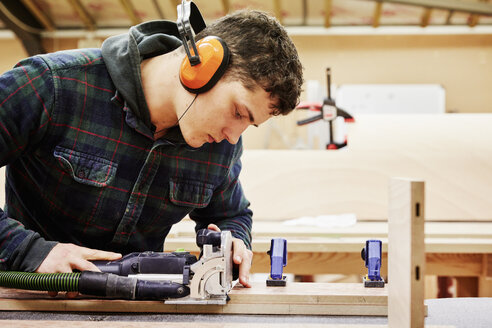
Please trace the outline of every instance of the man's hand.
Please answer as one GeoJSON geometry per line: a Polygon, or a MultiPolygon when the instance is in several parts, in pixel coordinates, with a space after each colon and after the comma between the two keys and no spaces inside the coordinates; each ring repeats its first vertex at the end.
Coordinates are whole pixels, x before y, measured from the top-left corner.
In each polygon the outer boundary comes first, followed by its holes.
{"type": "MultiPolygon", "coordinates": [[[[58,243],[51,251],[41,264],[36,271],[38,273],[61,273],[72,272],[72,270],[76,269],[80,271],[101,271],[92,263],[88,260],[116,260],[121,258],[121,254],[82,247],[72,244],[58,243]]],[[[66,297],[71,298],[75,297],[79,293],[73,292],[69,292],[66,297]]],[[[47,292],[51,296],[56,296],[58,292],[47,292]]]]}
{"type": "MultiPolygon", "coordinates": [[[[237,238],[233,238],[233,262],[237,265],[239,265],[239,282],[245,287],[251,288],[249,281],[249,273],[252,263],[253,253],[251,250],[247,249],[243,241],[237,238]]],[[[207,228],[216,231],[221,231],[215,224],[209,224],[207,228]]]]}

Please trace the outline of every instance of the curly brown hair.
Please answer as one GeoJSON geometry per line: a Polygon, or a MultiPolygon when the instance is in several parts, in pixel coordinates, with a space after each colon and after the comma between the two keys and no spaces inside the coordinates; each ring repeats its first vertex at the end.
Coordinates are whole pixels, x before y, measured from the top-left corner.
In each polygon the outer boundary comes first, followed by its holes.
{"type": "Polygon", "coordinates": [[[217,20],[196,35],[196,39],[200,39],[210,35],[218,36],[225,41],[230,51],[230,62],[224,77],[241,81],[246,88],[253,90],[258,85],[268,92],[275,103],[273,115],[288,115],[298,104],[303,82],[302,72],[303,68],[300,62],[296,48],[285,30],[275,18],[263,12],[254,10],[241,10],[217,20]]]}

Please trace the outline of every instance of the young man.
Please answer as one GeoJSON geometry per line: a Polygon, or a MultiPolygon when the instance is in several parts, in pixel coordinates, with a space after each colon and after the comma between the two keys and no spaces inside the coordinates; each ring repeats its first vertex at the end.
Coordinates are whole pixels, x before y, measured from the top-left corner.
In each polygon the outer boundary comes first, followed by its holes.
{"type": "Polygon", "coordinates": [[[110,38],[104,42],[102,48],[67,51],[27,58],[0,77],[0,166],[7,165],[5,209],[0,211],[0,270],[48,272],[69,272],[73,270],[98,270],[89,260],[114,260],[126,253],[137,251],[162,251],[164,240],[171,227],[188,214],[197,224],[196,228],[230,229],[234,237],[234,261],[239,267],[241,283],[247,287],[251,258],[251,212],[238,179],[241,168],[241,134],[249,125],[260,125],[273,116],[290,113],[298,101],[302,79],[302,68],[294,45],[275,19],[256,11],[241,11],[218,20],[197,35],[197,40],[212,34],[224,40],[230,51],[230,61],[224,74],[210,90],[196,95],[184,88],[179,78],[180,66],[186,57],[175,22],[153,21],[131,28],[128,34],[110,38]]]}

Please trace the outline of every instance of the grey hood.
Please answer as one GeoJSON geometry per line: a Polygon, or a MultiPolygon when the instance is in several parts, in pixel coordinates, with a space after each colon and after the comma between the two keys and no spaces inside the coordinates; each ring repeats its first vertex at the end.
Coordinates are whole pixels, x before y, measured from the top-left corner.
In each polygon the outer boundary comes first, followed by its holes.
{"type": "Polygon", "coordinates": [[[121,95],[130,109],[152,132],[154,128],[150,120],[150,113],[144,95],[142,86],[140,66],[142,60],[169,52],[177,48],[182,45],[182,41],[180,40],[177,26],[175,22],[161,20],[147,22],[131,27],[129,33],[111,37],[105,40],[102,45],[102,55],[112,80],[121,95]]]}

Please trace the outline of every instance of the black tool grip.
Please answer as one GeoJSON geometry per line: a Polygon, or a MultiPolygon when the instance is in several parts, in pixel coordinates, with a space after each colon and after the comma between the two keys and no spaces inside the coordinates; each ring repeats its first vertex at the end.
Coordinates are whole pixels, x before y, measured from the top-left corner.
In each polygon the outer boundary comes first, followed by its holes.
{"type": "Polygon", "coordinates": [[[101,296],[124,299],[135,299],[135,290],[137,281],[136,278],[132,278],[124,277],[109,273],[86,271],[82,271],[79,282],[79,292],[86,295],[101,296]]]}
{"type": "Polygon", "coordinates": [[[109,273],[82,271],[79,282],[79,292],[86,295],[101,296],[120,299],[135,300],[160,300],[168,298],[179,298],[189,295],[190,291],[188,287],[184,285],[170,281],[156,280],[140,280],[134,277],[125,277],[109,273]]]}
{"type": "Polygon", "coordinates": [[[208,229],[202,229],[197,232],[196,239],[197,247],[198,245],[202,249],[203,245],[210,244],[213,246],[221,247],[221,232],[208,229]]]}
{"type": "Polygon", "coordinates": [[[140,280],[137,282],[135,299],[142,300],[158,300],[168,298],[180,298],[189,295],[190,293],[189,287],[178,283],[168,281],[140,280]]]}

